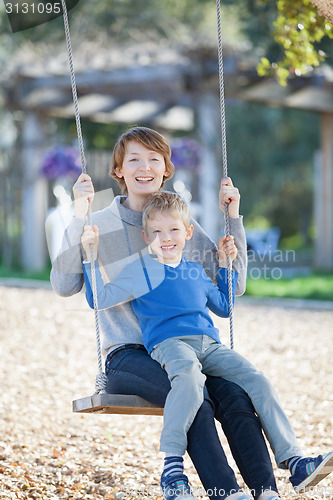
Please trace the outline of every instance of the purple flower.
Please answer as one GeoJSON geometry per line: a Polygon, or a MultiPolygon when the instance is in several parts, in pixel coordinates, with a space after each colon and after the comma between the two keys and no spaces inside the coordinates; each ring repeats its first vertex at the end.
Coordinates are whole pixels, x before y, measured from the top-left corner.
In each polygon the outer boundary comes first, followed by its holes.
{"type": "Polygon", "coordinates": [[[171,144],[172,155],[171,156],[171,160],[177,170],[178,169],[196,170],[200,167],[201,153],[201,149],[199,144],[194,139],[186,137],[178,138],[173,140],[171,144]]]}
{"type": "Polygon", "coordinates": [[[61,177],[76,178],[81,172],[80,157],[78,151],[74,147],[62,145],[58,145],[47,151],[44,157],[41,169],[41,174],[48,179],[56,179],[61,177]]]}

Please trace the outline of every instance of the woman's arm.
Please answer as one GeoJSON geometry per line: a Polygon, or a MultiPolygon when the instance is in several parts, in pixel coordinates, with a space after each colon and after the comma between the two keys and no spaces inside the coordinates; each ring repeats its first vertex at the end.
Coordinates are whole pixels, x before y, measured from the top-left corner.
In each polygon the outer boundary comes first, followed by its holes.
{"type": "MultiPolygon", "coordinates": [[[[219,266],[218,261],[218,250],[216,245],[195,220],[191,219],[194,229],[192,239],[187,242],[184,251],[184,256],[187,260],[199,263],[203,266],[208,276],[216,283],[217,274],[219,266]]],[[[237,282],[236,295],[241,295],[245,292],[246,284],[247,260],[245,231],[243,225],[241,216],[237,219],[230,219],[230,232],[234,237],[235,244],[238,251],[236,259],[233,262],[233,270],[238,273],[239,277],[237,282]]]]}
{"type": "Polygon", "coordinates": [[[79,292],[82,288],[84,281],[82,270],[82,256],[80,240],[85,221],[74,217],[71,223],[66,229],[64,234],[62,246],[52,265],[50,280],[53,288],[60,296],[70,296],[79,292]]]}
{"type": "Polygon", "coordinates": [[[90,177],[86,174],[81,174],[78,178],[73,187],[75,214],[70,225],[66,228],[63,239],[62,246],[57,256],[52,265],[50,280],[53,288],[59,295],[66,296],[70,296],[79,292],[82,288],[84,281],[82,270],[82,263],[83,257],[81,249],[81,238],[89,205],[92,201],[94,197],[94,188],[90,177]]]}
{"type": "MultiPolygon", "coordinates": [[[[220,208],[223,212],[225,208],[225,203],[229,203],[229,215],[230,233],[233,237],[238,251],[236,259],[233,262],[233,269],[238,273],[239,277],[237,283],[236,295],[240,295],[244,294],[246,287],[247,263],[247,247],[245,231],[243,224],[243,217],[239,215],[239,211],[240,195],[238,189],[233,186],[231,179],[227,178],[221,180],[221,187],[219,197],[219,202],[220,208]]],[[[191,222],[194,227],[193,236],[191,240],[187,242],[184,251],[184,256],[187,260],[200,263],[204,268],[208,276],[216,283],[218,268],[218,250],[216,245],[196,221],[192,219],[191,222]]]]}
{"type": "Polygon", "coordinates": [[[239,215],[240,199],[240,194],[238,189],[233,184],[231,179],[229,177],[221,179],[221,182],[219,196],[219,206],[222,212],[225,213],[226,205],[228,206],[230,233],[234,238],[238,253],[236,258],[233,262],[233,269],[239,273],[238,287],[236,293],[237,295],[241,295],[245,292],[246,286],[247,260],[247,245],[245,232],[243,224],[243,218],[239,215]]]}
{"type": "Polygon", "coordinates": [[[229,219],[230,229],[230,234],[234,236],[235,243],[238,251],[236,259],[233,262],[233,268],[239,275],[237,286],[236,295],[240,296],[244,294],[246,289],[247,265],[247,244],[245,230],[243,224],[243,217],[239,216],[238,218],[233,218],[229,219]]]}

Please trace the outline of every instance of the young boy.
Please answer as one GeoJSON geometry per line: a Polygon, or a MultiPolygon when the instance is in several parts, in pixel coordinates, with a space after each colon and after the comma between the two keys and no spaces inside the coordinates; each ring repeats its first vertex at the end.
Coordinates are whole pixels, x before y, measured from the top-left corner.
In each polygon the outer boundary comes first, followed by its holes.
{"type": "MultiPolygon", "coordinates": [[[[221,239],[219,243],[219,269],[216,287],[199,264],[186,261],[181,255],[186,241],[192,237],[193,231],[188,207],[178,195],[166,192],[157,192],[148,198],[143,213],[143,237],[153,254],[141,255],[126,267],[115,280],[104,285],[98,265],[95,260],[98,302],[99,309],[104,309],[131,299],[133,309],[139,320],[145,347],[150,354],[167,372],[172,386],[164,407],[164,425],[161,437],[160,450],[166,452],[165,467],[160,482],[166,498],[173,498],[168,493],[168,487],[175,484],[175,477],[181,481],[183,477],[182,457],[186,452],[187,433],[203,400],[204,374],[220,377],[236,382],[249,394],[275,455],[278,465],[282,468],[289,467],[292,474],[290,479],[297,492],[314,485],[333,470],[333,452],[316,458],[303,458],[292,428],[281,407],[277,394],[267,378],[239,354],[220,343],[219,334],[209,315],[209,309],[221,317],[229,317],[226,263],[228,253],[233,261],[238,252],[231,237],[221,239]]],[[[96,256],[98,243],[98,228],[86,227],[82,237],[82,245],[89,256],[89,245],[93,243],[96,256]]],[[[91,287],[91,271],[89,263],[83,263],[89,305],[93,307],[91,287]]],[[[233,270],[233,300],[238,276],[233,270]]],[[[190,493],[184,491],[184,496],[191,498],[190,493]]]]}

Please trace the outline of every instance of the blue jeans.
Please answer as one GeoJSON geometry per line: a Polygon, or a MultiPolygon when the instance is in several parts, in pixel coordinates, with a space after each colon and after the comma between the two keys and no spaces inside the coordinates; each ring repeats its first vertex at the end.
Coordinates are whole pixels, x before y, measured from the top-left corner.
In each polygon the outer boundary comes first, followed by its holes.
{"type": "MultiPolygon", "coordinates": [[[[199,410],[193,423],[188,432],[188,452],[208,495],[211,500],[220,500],[239,489],[234,473],[228,464],[217,433],[214,421],[214,415],[221,423],[237,465],[246,483],[253,493],[254,498],[258,498],[262,490],[268,489],[277,490],[271,462],[258,419],[255,414],[250,400],[245,392],[237,385],[219,378],[207,377],[206,385],[210,393],[211,398],[206,397],[204,402],[199,410]]],[[[106,373],[108,377],[107,393],[136,394],[158,405],[164,406],[165,400],[170,389],[170,383],[166,373],[157,362],[152,359],[144,349],[129,348],[119,351],[112,357],[106,361],[106,373]]]]}

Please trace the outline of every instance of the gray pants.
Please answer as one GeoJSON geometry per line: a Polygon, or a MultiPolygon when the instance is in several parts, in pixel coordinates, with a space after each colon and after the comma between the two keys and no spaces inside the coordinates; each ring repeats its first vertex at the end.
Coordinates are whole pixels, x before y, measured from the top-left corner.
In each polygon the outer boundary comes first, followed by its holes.
{"type": "Polygon", "coordinates": [[[154,347],[151,355],[167,372],[171,385],[171,389],[166,399],[164,411],[164,425],[160,442],[160,451],[184,456],[187,446],[187,433],[203,401],[203,390],[206,378],[204,374],[222,378],[236,383],[247,392],[260,419],[262,426],[274,453],[277,464],[283,467],[283,462],[293,456],[298,456],[303,454],[298,446],[295,434],[281,406],[277,393],[268,379],[241,355],[205,335],[195,335],[169,338],[154,347]]]}

